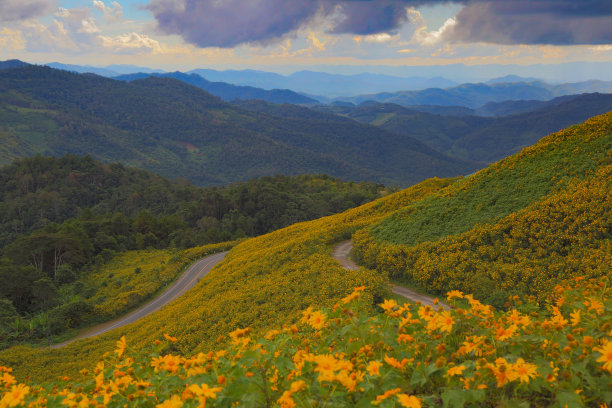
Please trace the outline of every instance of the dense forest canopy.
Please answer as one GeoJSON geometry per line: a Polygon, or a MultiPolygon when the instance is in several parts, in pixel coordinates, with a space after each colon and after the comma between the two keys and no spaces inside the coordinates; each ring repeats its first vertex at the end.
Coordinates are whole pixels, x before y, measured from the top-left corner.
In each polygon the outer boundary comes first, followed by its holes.
{"type": "Polygon", "coordinates": [[[0,297],[12,303],[2,302],[2,308],[7,316],[36,314],[62,305],[73,303],[73,299],[59,296],[62,291],[81,297],[82,289],[77,282],[85,277],[94,266],[104,264],[121,252],[146,249],[185,248],[259,235],[298,222],[327,216],[363,204],[389,192],[381,184],[346,182],[324,175],[278,176],[255,179],[222,187],[195,187],[185,180],[172,182],[160,176],[118,164],[104,164],[89,157],[67,156],[60,158],[38,156],[19,160],[0,169],[0,247],[3,257],[0,266],[0,297]]]}

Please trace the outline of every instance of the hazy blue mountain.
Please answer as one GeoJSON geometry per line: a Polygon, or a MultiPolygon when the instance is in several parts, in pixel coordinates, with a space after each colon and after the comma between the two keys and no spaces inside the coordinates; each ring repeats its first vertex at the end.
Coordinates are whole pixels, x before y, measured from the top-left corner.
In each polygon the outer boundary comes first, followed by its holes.
{"type": "Polygon", "coordinates": [[[253,70],[235,71],[237,70],[219,71],[204,69],[199,69],[188,72],[197,74],[208,80],[225,82],[240,85],[254,86],[266,89],[281,88],[290,89],[294,91],[311,95],[322,95],[327,97],[340,96],[347,96],[386,91],[396,91],[402,89],[423,89],[433,87],[447,87],[456,85],[456,83],[445,78],[439,77],[430,78],[426,77],[405,77],[377,74],[364,73],[349,75],[335,74],[311,71],[300,71],[286,76],[278,74],[253,70]]]}
{"type": "Polygon", "coordinates": [[[587,93],[612,93],[612,82],[598,81],[587,81],[583,82],[552,85],[542,82],[522,82],[514,83],[506,82],[490,84],[480,83],[469,83],[446,89],[434,88],[417,91],[402,91],[391,93],[368,94],[355,97],[336,98],[339,100],[351,102],[357,104],[370,100],[384,103],[392,103],[404,106],[427,105],[450,106],[462,106],[476,109],[490,102],[502,102],[510,100],[526,100],[547,101],[559,96],[587,93]]]}
{"type": "Polygon", "coordinates": [[[44,65],[57,69],[78,73],[91,73],[106,77],[114,77],[120,75],[140,72],[151,73],[160,73],[165,71],[130,65],[111,65],[104,67],[98,67],[87,65],[82,65],[64,64],[57,62],[52,62],[44,65]]]}
{"type": "Polygon", "coordinates": [[[275,73],[253,70],[229,70],[219,71],[211,69],[198,69],[187,72],[196,74],[210,81],[232,83],[230,84],[245,86],[252,86],[265,89],[283,88],[285,77],[282,75],[275,73]]]}
{"type": "Polygon", "coordinates": [[[155,73],[140,73],[117,76],[115,79],[126,81],[130,81],[147,78],[151,76],[173,78],[198,87],[226,101],[231,101],[235,99],[246,100],[255,99],[264,100],[273,103],[288,103],[302,105],[311,105],[320,103],[316,100],[299,94],[290,90],[284,89],[280,89],[266,90],[249,86],[239,86],[221,82],[212,82],[207,80],[196,74],[187,74],[179,72],[161,74],[155,73]]]}
{"type": "Polygon", "coordinates": [[[428,105],[414,105],[412,106],[406,106],[405,108],[416,111],[428,113],[445,116],[477,116],[480,114],[475,110],[467,107],[459,106],[450,106],[428,105]]]}
{"type": "Polygon", "coordinates": [[[153,69],[146,67],[132,65],[126,64],[115,64],[104,67],[107,69],[122,75],[141,72],[146,73],[164,73],[165,71],[158,69],[153,69]]]}
{"type": "Polygon", "coordinates": [[[506,83],[529,82],[536,82],[541,81],[541,80],[537,78],[525,77],[519,76],[510,74],[512,75],[508,75],[491,79],[485,82],[488,84],[506,83]]]}
{"type": "Polygon", "coordinates": [[[14,60],[0,61],[0,70],[6,69],[19,68],[30,65],[30,64],[24,62],[19,60],[13,59],[14,60]]]}
{"type": "Polygon", "coordinates": [[[587,81],[572,83],[567,83],[551,86],[549,87],[556,96],[560,96],[573,94],[592,93],[612,93],[612,81],[591,80],[587,81]]]}
{"type": "Polygon", "coordinates": [[[111,77],[119,75],[119,73],[105,68],[89,66],[85,66],[69,64],[65,64],[57,62],[49,63],[44,65],[56,69],[78,73],[92,73],[98,75],[107,77],[111,77]]]}

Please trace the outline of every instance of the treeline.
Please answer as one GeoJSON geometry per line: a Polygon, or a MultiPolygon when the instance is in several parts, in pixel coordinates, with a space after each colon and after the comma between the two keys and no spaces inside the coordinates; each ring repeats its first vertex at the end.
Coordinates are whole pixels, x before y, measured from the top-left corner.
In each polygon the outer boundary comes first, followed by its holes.
{"type": "Polygon", "coordinates": [[[233,240],[244,237],[259,235],[298,222],[319,218],[346,210],[377,198],[384,192],[384,186],[372,183],[347,183],[325,175],[281,176],[257,179],[224,187],[198,188],[185,181],[173,182],[145,171],[125,167],[119,164],[103,164],[91,158],[69,155],[62,158],[38,157],[20,160],[0,169],[0,247],[2,251],[0,270],[0,325],[13,325],[16,316],[32,317],[58,306],[62,293],[77,297],[83,294],[76,283],[95,266],[104,264],[120,252],[145,249],[184,248],[233,240]]]}

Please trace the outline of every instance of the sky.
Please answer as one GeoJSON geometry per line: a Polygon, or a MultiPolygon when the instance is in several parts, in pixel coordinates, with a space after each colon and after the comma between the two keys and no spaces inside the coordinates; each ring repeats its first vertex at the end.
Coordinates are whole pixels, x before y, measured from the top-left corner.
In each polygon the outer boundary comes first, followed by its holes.
{"type": "Polygon", "coordinates": [[[186,70],[198,68],[234,69],[255,68],[285,73],[315,67],[333,71],[335,67],[373,72],[376,67],[422,66],[457,64],[475,65],[496,64],[555,64],[575,61],[588,62],[612,62],[612,0],[463,0],[459,1],[427,0],[0,0],[0,60],[15,58],[34,63],[57,62],[86,65],[132,64],[167,70],[186,70]]]}

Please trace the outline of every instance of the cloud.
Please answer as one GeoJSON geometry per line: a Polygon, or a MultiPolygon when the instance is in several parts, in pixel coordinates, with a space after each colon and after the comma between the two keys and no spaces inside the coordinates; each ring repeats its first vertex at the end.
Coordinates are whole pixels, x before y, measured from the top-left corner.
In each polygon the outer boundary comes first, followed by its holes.
{"type": "Polygon", "coordinates": [[[443,33],[443,38],[450,41],[463,42],[483,42],[499,44],[537,44],[560,45],[593,44],[612,44],[612,3],[608,0],[584,0],[580,1],[570,0],[516,0],[514,1],[473,1],[460,11],[455,19],[456,23],[443,33]]]}
{"type": "Polygon", "coordinates": [[[283,0],[152,0],[147,7],[155,16],[159,30],[165,34],[179,34],[188,42],[203,47],[215,46],[222,47],[231,47],[245,43],[268,43],[272,41],[281,39],[285,34],[296,31],[304,22],[314,17],[317,11],[316,1],[312,0],[287,1],[283,0]]]}
{"type": "Polygon", "coordinates": [[[407,21],[408,17],[407,8],[407,4],[394,0],[381,0],[377,1],[361,1],[339,2],[338,7],[342,18],[330,32],[340,34],[349,34],[368,35],[386,32],[393,31],[407,21]]]}
{"type": "Polygon", "coordinates": [[[102,35],[98,37],[101,42],[102,46],[118,54],[138,54],[148,52],[160,52],[162,48],[159,42],[146,35],[133,32],[134,33],[124,34],[112,37],[102,35]]]}
{"type": "Polygon", "coordinates": [[[0,0],[0,22],[12,22],[26,20],[51,13],[57,8],[57,4],[56,0],[0,0]]]}
{"type": "Polygon", "coordinates": [[[22,51],[25,47],[25,42],[22,36],[20,31],[14,30],[5,27],[0,29],[0,51],[22,51]]]}
{"type": "MultiPolygon", "coordinates": [[[[394,34],[401,26],[411,22],[410,9],[421,6],[448,3],[448,0],[251,0],[247,2],[242,0],[151,0],[147,8],[154,14],[159,32],[180,35],[189,43],[202,47],[231,47],[246,43],[265,44],[282,40],[321,16],[331,22],[329,33],[367,36],[380,33],[394,34]]],[[[427,41],[474,42],[482,42],[500,44],[543,44],[560,45],[583,44],[612,44],[612,3],[608,0],[515,0],[511,1],[491,0],[456,0],[452,1],[466,6],[439,31],[431,33],[427,41]]]]}
{"type": "Polygon", "coordinates": [[[123,7],[116,1],[110,2],[111,6],[107,6],[103,1],[99,0],[93,0],[93,5],[98,11],[102,12],[106,20],[110,22],[114,22],[121,21],[123,17],[123,7]]]}
{"type": "Polygon", "coordinates": [[[90,51],[96,47],[99,42],[98,37],[101,31],[98,27],[95,20],[91,17],[89,8],[82,8],[68,9],[60,8],[55,14],[53,20],[46,25],[35,19],[27,20],[21,23],[19,27],[22,35],[26,42],[26,49],[31,52],[52,52],[57,51],[71,53],[77,53],[85,51],[90,51]]]}

